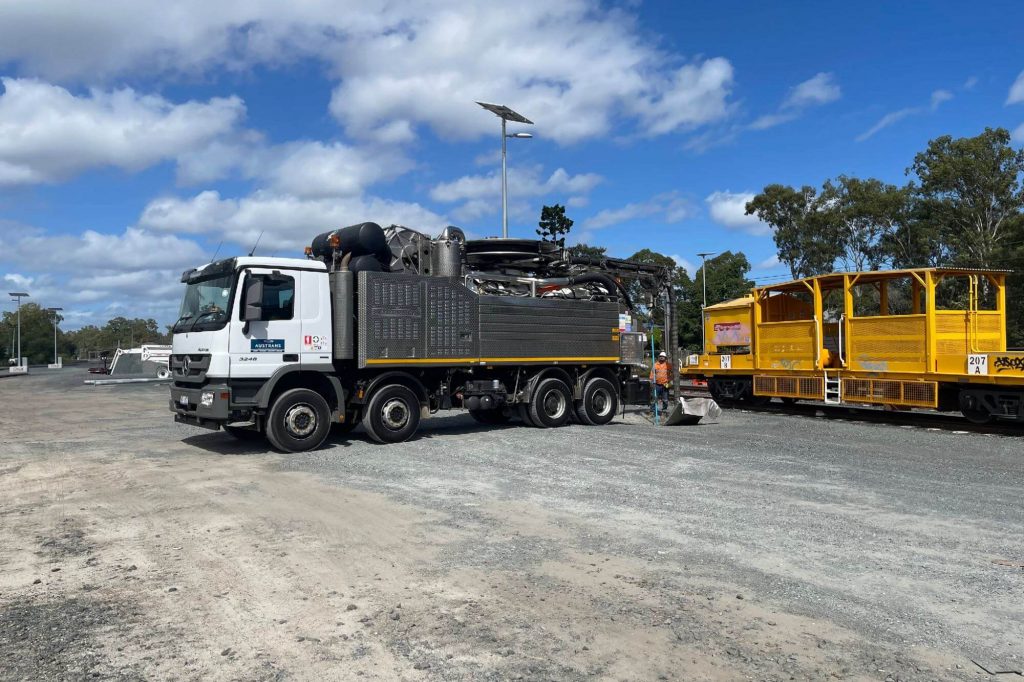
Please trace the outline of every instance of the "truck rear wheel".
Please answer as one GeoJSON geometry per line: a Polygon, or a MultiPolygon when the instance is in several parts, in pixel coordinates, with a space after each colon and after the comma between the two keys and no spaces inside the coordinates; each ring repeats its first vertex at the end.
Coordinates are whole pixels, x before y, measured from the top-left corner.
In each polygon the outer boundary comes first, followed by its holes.
{"type": "Polygon", "coordinates": [[[316,449],[323,443],[330,431],[330,409],[325,399],[320,394],[308,389],[296,388],[283,392],[272,404],[268,413],[266,423],[266,435],[272,446],[281,451],[290,453],[307,451],[316,449]]]}
{"type": "Polygon", "coordinates": [[[576,414],[581,424],[596,425],[603,425],[611,422],[617,412],[618,402],[617,391],[611,381],[602,377],[594,377],[587,381],[584,387],[582,399],[576,407],[576,414]]]}
{"type": "Polygon", "coordinates": [[[529,406],[523,403],[516,404],[517,413],[521,421],[527,426],[535,426],[532,421],[529,414],[529,406]]]}
{"type": "Polygon", "coordinates": [[[540,381],[532,394],[529,406],[529,415],[532,423],[542,428],[550,428],[564,425],[569,418],[572,404],[571,394],[567,386],[562,380],[555,378],[547,378],[540,381]]]}
{"type": "Polygon", "coordinates": [[[394,443],[406,441],[416,432],[420,419],[420,401],[412,390],[402,384],[392,384],[380,388],[372,395],[365,408],[363,418],[363,426],[372,439],[382,443],[394,443]]]}

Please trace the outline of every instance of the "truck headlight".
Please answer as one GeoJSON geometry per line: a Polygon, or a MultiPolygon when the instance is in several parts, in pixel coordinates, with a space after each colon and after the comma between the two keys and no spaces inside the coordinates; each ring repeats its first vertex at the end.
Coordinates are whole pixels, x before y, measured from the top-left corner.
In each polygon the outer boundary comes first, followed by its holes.
{"type": "Polygon", "coordinates": [[[214,400],[214,392],[203,392],[201,395],[201,405],[204,407],[212,407],[214,400]]]}

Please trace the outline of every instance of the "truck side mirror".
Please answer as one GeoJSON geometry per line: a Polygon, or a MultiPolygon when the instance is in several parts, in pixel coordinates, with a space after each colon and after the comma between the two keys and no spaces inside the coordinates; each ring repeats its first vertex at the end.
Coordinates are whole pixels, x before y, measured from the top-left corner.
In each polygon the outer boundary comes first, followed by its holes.
{"type": "Polygon", "coordinates": [[[259,321],[262,315],[263,285],[263,279],[254,277],[248,279],[245,289],[244,312],[243,317],[244,321],[259,321]]]}
{"type": "Polygon", "coordinates": [[[248,277],[246,281],[244,289],[244,300],[243,317],[244,323],[243,333],[248,334],[250,321],[260,321],[262,314],[263,286],[263,278],[255,277],[248,277]]]}

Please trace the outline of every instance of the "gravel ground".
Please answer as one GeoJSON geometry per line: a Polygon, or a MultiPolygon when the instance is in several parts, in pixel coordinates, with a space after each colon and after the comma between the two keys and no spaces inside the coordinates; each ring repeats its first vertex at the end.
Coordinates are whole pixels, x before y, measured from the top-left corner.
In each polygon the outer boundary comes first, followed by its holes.
{"type": "Polygon", "coordinates": [[[83,387],[84,371],[71,368],[0,381],[0,679],[576,679],[929,680],[990,679],[972,659],[990,670],[1020,670],[1024,662],[1024,438],[733,410],[695,427],[655,428],[634,414],[603,428],[572,426],[548,432],[519,426],[482,427],[460,413],[431,419],[414,442],[391,446],[372,445],[357,431],[317,452],[287,457],[210,432],[172,424],[163,385],[83,387]]]}

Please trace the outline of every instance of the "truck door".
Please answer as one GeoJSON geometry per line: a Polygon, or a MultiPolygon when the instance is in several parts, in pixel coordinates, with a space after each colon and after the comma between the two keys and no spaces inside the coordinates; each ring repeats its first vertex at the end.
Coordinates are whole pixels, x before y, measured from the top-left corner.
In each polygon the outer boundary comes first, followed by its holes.
{"type": "Polygon", "coordinates": [[[268,378],[281,365],[299,362],[300,356],[302,325],[299,312],[302,298],[300,282],[301,272],[254,267],[248,268],[240,274],[231,326],[229,348],[232,378],[268,378]],[[250,322],[246,331],[243,317],[246,283],[251,278],[261,278],[263,282],[263,294],[260,320],[250,322]]]}
{"type": "Polygon", "coordinates": [[[302,327],[301,350],[301,362],[304,366],[311,365],[319,365],[321,370],[332,363],[332,312],[327,273],[316,271],[303,271],[298,273],[301,277],[301,288],[300,306],[302,327]]]}

